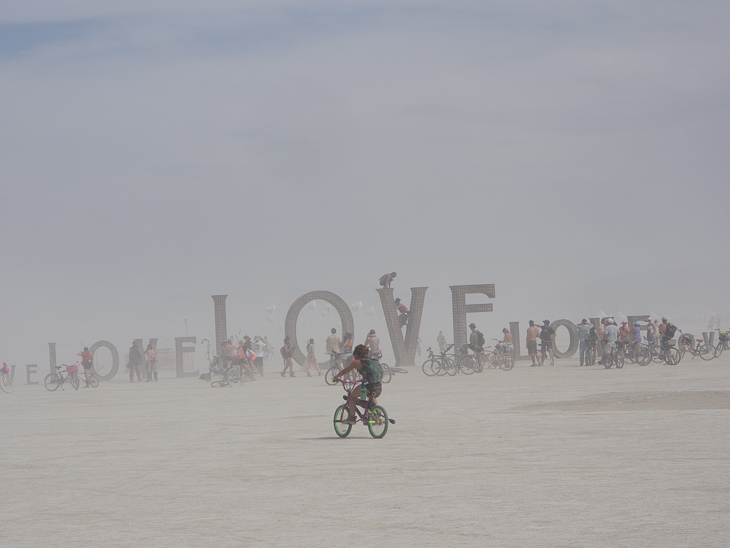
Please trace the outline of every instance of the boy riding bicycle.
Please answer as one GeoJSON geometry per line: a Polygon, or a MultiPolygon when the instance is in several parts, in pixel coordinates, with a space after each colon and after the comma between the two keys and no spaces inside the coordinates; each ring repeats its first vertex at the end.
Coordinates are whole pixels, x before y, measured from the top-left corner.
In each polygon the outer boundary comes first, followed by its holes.
{"type": "Polygon", "coordinates": [[[333,380],[337,381],[342,377],[346,376],[351,371],[356,370],[361,375],[362,379],[361,383],[354,388],[349,394],[347,399],[348,411],[348,417],[343,422],[346,424],[354,424],[356,421],[356,414],[355,410],[357,400],[360,396],[362,387],[366,389],[368,399],[373,405],[377,404],[377,398],[382,392],[382,385],[380,381],[382,377],[382,369],[376,360],[368,358],[370,349],[365,345],[358,345],[353,352],[354,361],[336,375],[333,380]]]}

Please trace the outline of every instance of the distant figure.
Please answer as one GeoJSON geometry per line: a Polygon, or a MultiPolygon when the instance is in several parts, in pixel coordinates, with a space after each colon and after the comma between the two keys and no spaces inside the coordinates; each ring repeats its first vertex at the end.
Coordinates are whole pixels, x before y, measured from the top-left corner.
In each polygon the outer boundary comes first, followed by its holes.
{"type": "Polygon", "coordinates": [[[256,335],[254,338],[253,349],[256,355],[254,363],[258,371],[259,375],[263,377],[264,355],[266,347],[266,343],[264,341],[260,336],[256,335]]]}
{"type": "Polygon", "coordinates": [[[142,368],[143,352],[139,341],[135,340],[129,351],[130,377],[130,382],[133,382],[134,375],[136,371],[138,382],[141,382],[142,378],[141,369],[142,368]]]}
{"type": "Polygon", "coordinates": [[[540,331],[533,320],[529,320],[529,327],[527,330],[526,342],[528,353],[531,359],[532,363],[531,367],[539,366],[540,364],[537,347],[537,340],[539,336],[540,331]]]}
{"type": "Polygon", "coordinates": [[[602,360],[604,364],[610,359],[609,356],[615,347],[620,335],[618,327],[613,319],[608,319],[604,331],[605,343],[603,356],[602,360]]]}
{"type": "Polygon", "coordinates": [[[154,381],[157,381],[158,379],[156,367],[157,357],[157,353],[155,347],[151,341],[147,347],[145,353],[147,369],[146,379],[148,383],[154,376],[154,381]]]}
{"type": "Polygon", "coordinates": [[[577,337],[579,344],[579,348],[580,366],[584,366],[584,364],[590,364],[590,359],[589,352],[592,350],[589,348],[590,342],[590,336],[591,330],[594,326],[585,318],[580,322],[582,323],[576,325],[577,337]]]}
{"type": "Polygon", "coordinates": [[[657,328],[658,328],[650,318],[647,322],[646,330],[647,328],[647,333],[646,337],[649,345],[652,349],[656,345],[657,339],[657,328]]]}
{"type": "Polygon", "coordinates": [[[293,362],[292,357],[294,349],[289,336],[285,336],[284,343],[280,350],[282,357],[284,361],[284,368],[280,376],[285,377],[288,368],[290,377],[294,377],[293,366],[293,362]]]}
{"type": "Polygon", "coordinates": [[[369,347],[371,354],[379,349],[380,340],[377,336],[375,330],[371,329],[364,343],[365,346],[369,347]]]}
{"type": "Polygon", "coordinates": [[[443,335],[443,331],[439,331],[439,333],[436,339],[437,342],[439,346],[440,352],[443,353],[447,350],[446,349],[447,344],[445,336],[443,335]]]}
{"type": "Polygon", "coordinates": [[[307,355],[305,363],[305,367],[308,377],[312,377],[312,373],[316,372],[318,376],[321,375],[316,356],[315,350],[314,339],[310,338],[307,345],[307,355]]]}
{"type": "Polygon", "coordinates": [[[83,351],[76,354],[82,358],[82,365],[84,369],[84,372],[86,383],[85,387],[89,387],[90,370],[93,366],[93,355],[89,351],[89,347],[84,347],[83,351]]]}
{"type": "Polygon", "coordinates": [[[630,330],[628,326],[628,321],[623,321],[621,322],[621,326],[619,329],[619,340],[623,342],[627,342],[630,332],[630,330]]]}
{"type": "Polygon", "coordinates": [[[336,329],[332,327],[331,331],[331,335],[327,337],[325,350],[326,354],[330,356],[330,367],[334,367],[337,364],[333,353],[341,353],[341,342],[336,329]]]}
{"type": "Polygon", "coordinates": [[[512,340],[512,334],[507,328],[503,328],[502,333],[503,331],[503,340],[499,341],[499,344],[502,345],[502,353],[511,355],[513,354],[514,346],[512,340]]]}
{"type": "Polygon", "coordinates": [[[409,309],[402,303],[400,298],[396,298],[394,301],[397,310],[399,314],[399,321],[401,328],[407,323],[409,315],[409,309]]]}
{"type": "Polygon", "coordinates": [[[345,366],[349,363],[348,361],[353,351],[354,339],[354,334],[349,331],[343,331],[342,348],[343,356],[342,361],[342,365],[345,366]]]}
{"type": "Polygon", "coordinates": [[[542,365],[544,365],[544,361],[547,355],[548,348],[552,348],[555,338],[555,332],[554,328],[550,325],[550,321],[546,319],[543,323],[540,333],[541,344],[540,363],[542,365]]]}
{"type": "Polygon", "coordinates": [[[385,274],[379,278],[379,283],[383,288],[390,288],[392,280],[397,276],[397,272],[392,272],[390,273],[385,274]]]}
{"type": "Polygon", "coordinates": [[[224,369],[230,369],[232,365],[234,358],[236,357],[237,351],[235,347],[232,343],[230,339],[229,339],[224,342],[222,347],[223,361],[224,369]]]}

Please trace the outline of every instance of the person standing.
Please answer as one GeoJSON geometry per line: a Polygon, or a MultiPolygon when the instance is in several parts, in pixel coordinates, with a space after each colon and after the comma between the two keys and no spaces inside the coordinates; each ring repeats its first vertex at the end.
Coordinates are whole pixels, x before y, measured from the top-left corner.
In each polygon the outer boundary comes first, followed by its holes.
{"type": "Polygon", "coordinates": [[[529,327],[527,330],[526,342],[528,353],[530,357],[532,362],[531,367],[539,366],[540,364],[538,355],[537,344],[537,340],[539,336],[540,330],[535,324],[533,320],[529,320],[529,327]]]}
{"type": "Polygon", "coordinates": [[[306,370],[308,377],[311,377],[313,372],[317,372],[317,375],[321,375],[316,356],[314,341],[314,339],[310,338],[307,345],[306,370]]]}
{"type": "Polygon", "coordinates": [[[84,347],[83,351],[76,354],[81,357],[82,361],[82,365],[84,370],[85,379],[86,383],[85,388],[90,386],[89,385],[90,371],[93,366],[93,356],[90,352],[88,347],[84,347]]]}
{"type": "Polygon", "coordinates": [[[650,348],[654,348],[656,346],[657,338],[657,327],[653,321],[650,318],[647,322],[647,338],[648,344],[650,348]]]}
{"type": "Polygon", "coordinates": [[[370,351],[371,356],[375,351],[379,350],[380,340],[377,336],[375,330],[371,329],[364,343],[365,346],[369,347],[370,351]]]}
{"type": "Polygon", "coordinates": [[[579,343],[579,348],[580,366],[583,366],[589,364],[591,360],[589,354],[593,350],[590,347],[590,338],[591,330],[594,326],[585,318],[580,322],[582,323],[576,325],[577,335],[579,343]]]}
{"type": "Polygon", "coordinates": [[[623,342],[627,342],[630,332],[630,330],[628,326],[628,321],[623,321],[621,322],[621,326],[619,329],[619,340],[623,342]]]}
{"type": "Polygon", "coordinates": [[[443,331],[439,331],[439,333],[436,339],[437,343],[438,343],[440,352],[443,353],[446,351],[447,342],[445,337],[443,333],[443,331]]]}
{"type": "Polygon", "coordinates": [[[254,361],[254,364],[256,367],[260,376],[263,377],[264,355],[266,345],[261,336],[255,335],[254,340],[253,347],[256,357],[254,361]]]}
{"type": "Polygon", "coordinates": [[[227,339],[223,344],[222,350],[223,358],[224,369],[230,369],[235,358],[237,354],[237,349],[232,343],[231,339],[227,339]]]}
{"type": "Polygon", "coordinates": [[[289,370],[289,377],[295,377],[293,370],[293,362],[292,357],[294,349],[293,345],[289,336],[285,336],[284,343],[280,351],[284,361],[284,368],[280,375],[285,378],[287,370],[289,370]]]}
{"type": "Polygon", "coordinates": [[[146,381],[149,382],[154,375],[154,381],[158,380],[156,365],[157,361],[157,354],[156,349],[152,342],[149,342],[145,353],[147,369],[146,381]]]}
{"type": "Polygon", "coordinates": [[[544,361],[547,355],[548,349],[552,349],[554,343],[555,337],[555,332],[554,328],[550,325],[550,321],[546,319],[543,323],[540,333],[541,346],[540,363],[541,366],[544,365],[544,361]]]}
{"type": "Polygon", "coordinates": [[[326,346],[325,351],[330,357],[330,367],[337,365],[335,355],[341,352],[341,342],[337,332],[336,328],[331,328],[331,335],[327,337],[326,342],[326,346]]]}
{"type": "Polygon", "coordinates": [[[610,355],[616,346],[616,343],[619,339],[620,334],[619,329],[614,321],[612,319],[608,321],[604,331],[606,344],[605,344],[602,362],[605,364],[610,360],[610,355]]]}
{"type": "Polygon", "coordinates": [[[139,340],[134,340],[132,346],[129,351],[130,377],[130,382],[133,382],[134,375],[136,371],[138,383],[142,381],[142,375],[141,371],[143,359],[143,352],[139,340]]]}
{"type": "Polygon", "coordinates": [[[397,276],[397,272],[393,272],[385,274],[379,278],[379,284],[384,288],[390,288],[391,286],[392,280],[397,276]]]}

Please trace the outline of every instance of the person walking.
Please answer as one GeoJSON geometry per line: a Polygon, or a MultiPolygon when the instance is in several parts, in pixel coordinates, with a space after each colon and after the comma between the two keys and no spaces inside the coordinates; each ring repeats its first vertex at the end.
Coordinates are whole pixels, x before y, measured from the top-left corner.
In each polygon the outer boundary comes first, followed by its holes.
{"type": "Polygon", "coordinates": [[[326,354],[330,356],[330,367],[334,367],[336,365],[340,365],[335,363],[336,361],[335,354],[341,353],[341,342],[337,332],[336,328],[331,328],[331,335],[327,337],[326,342],[326,346],[325,350],[326,354]]]}
{"type": "Polygon", "coordinates": [[[594,326],[585,318],[583,318],[580,324],[576,324],[577,338],[579,342],[579,349],[580,367],[590,363],[590,359],[589,352],[593,350],[590,347],[590,333],[594,326]]]}
{"type": "Polygon", "coordinates": [[[157,361],[157,352],[155,347],[152,342],[149,342],[147,348],[145,352],[146,364],[146,381],[148,382],[154,378],[154,382],[158,380],[156,365],[157,361]]]}
{"type": "Polygon", "coordinates": [[[293,370],[293,362],[292,357],[294,349],[293,345],[289,336],[286,336],[284,340],[284,344],[280,350],[282,356],[284,361],[284,368],[280,375],[285,378],[287,370],[289,370],[289,377],[295,377],[293,370]]]}
{"type": "Polygon", "coordinates": [[[310,338],[307,345],[307,355],[305,363],[306,367],[305,367],[308,377],[312,377],[312,373],[316,372],[318,376],[321,375],[316,356],[315,347],[313,338],[310,338]]]}
{"type": "Polygon", "coordinates": [[[439,346],[440,352],[443,353],[446,351],[447,342],[445,337],[443,333],[443,331],[439,331],[439,333],[436,339],[437,342],[439,346]]]}

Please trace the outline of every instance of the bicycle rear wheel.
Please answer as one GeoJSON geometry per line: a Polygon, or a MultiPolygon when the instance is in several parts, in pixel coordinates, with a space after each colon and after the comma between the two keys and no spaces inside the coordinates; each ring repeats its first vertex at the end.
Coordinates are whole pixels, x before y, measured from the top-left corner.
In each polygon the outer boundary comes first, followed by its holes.
{"type": "Polygon", "coordinates": [[[44,380],[44,385],[47,390],[51,391],[55,391],[61,384],[61,380],[58,374],[53,373],[49,373],[44,380]]]}
{"type": "Polygon", "coordinates": [[[640,366],[644,366],[648,365],[651,361],[652,357],[651,353],[648,348],[640,347],[642,348],[637,349],[636,354],[636,358],[637,362],[640,366]]]}
{"type": "Polygon", "coordinates": [[[368,429],[372,437],[378,439],[384,437],[387,432],[389,423],[386,411],[380,406],[376,406],[365,413],[366,415],[368,429]]]}
{"type": "Polygon", "coordinates": [[[93,374],[89,376],[88,384],[90,387],[95,388],[99,386],[99,379],[93,374]]]}
{"type": "Polygon", "coordinates": [[[714,357],[717,358],[719,358],[722,353],[724,349],[724,345],[721,341],[716,347],[715,349],[715,353],[714,357]]]}
{"type": "Polygon", "coordinates": [[[349,412],[346,404],[338,406],[334,414],[333,421],[334,429],[338,437],[344,438],[348,436],[352,429],[352,424],[347,424],[343,422],[348,416],[349,412]]]}
{"type": "Polygon", "coordinates": [[[700,346],[699,351],[700,356],[703,360],[708,361],[712,360],[715,356],[715,348],[710,345],[706,343],[700,346]]]}
{"type": "Polygon", "coordinates": [[[504,357],[504,359],[500,364],[500,368],[505,371],[509,371],[513,369],[514,367],[514,361],[513,356],[509,355],[508,355],[504,357]]]}
{"type": "Polygon", "coordinates": [[[0,388],[3,392],[10,393],[13,391],[13,385],[9,375],[7,374],[3,374],[0,377],[0,388]]]}
{"type": "Polygon", "coordinates": [[[472,356],[467,354],[468,355],[461,356],[458,361],[458,369],[466,375],[472,375],[475,371],[475,364],[476,360],[472,356]]]}
{"type": "Polygon", "coordinates": [[[226,380],[229,385],[234,386],[241,381],[241,376],[240,371],[237,367],[233,367],[229,369],[226,375],[226,380]]]}

